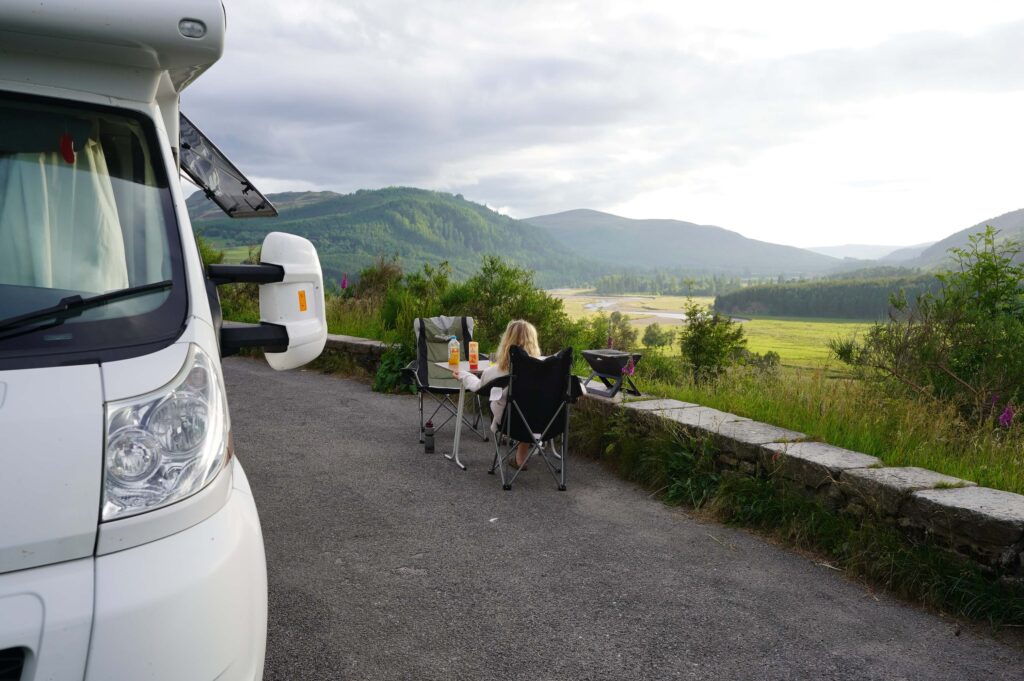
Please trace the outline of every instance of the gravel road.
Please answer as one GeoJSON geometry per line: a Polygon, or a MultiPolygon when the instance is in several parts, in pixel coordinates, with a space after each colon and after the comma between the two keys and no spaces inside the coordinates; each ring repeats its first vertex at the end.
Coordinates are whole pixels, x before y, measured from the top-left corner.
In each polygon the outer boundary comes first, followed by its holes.
{"type": "MultiPolygon", "coordinates": [[[[415,398],[377,395],[358,382],[306,372],[276,373],[257,360],[232,359],[225,362],[236,450],[247,472],[259,507],[267,550],[270,603],[266,679],[446,679],[691,679],[938,680],[1024,679],[1021,647],[870,591],[830,569],[748,533],[691,518],[685,511],[666,507],[589,461],[570,458],[569,490],[561,493],[539,465],[524,474],[509,493],[487,472],[492,448],[471,436],[463,436],[464,473],[439,455],[426,456],[418,442],[415,398]]],[[[439,447],[450,447],[450,430],[438,435],[439,447]]]]}

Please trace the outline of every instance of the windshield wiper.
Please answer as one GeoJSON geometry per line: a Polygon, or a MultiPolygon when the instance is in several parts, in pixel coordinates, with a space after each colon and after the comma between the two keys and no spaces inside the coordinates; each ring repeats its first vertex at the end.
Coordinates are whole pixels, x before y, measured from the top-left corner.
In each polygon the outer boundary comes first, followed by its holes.
{"type": "Polygon", "coordinates": [[[118,290],[87,298],[76,295],[61,299],[55,306],[0,320],[0,340],[33,331],[56,326],[71,318],[81,315],[84,311],[116,301],[170,288],[172,284],[170,280],[141,285],[118,290]]]}

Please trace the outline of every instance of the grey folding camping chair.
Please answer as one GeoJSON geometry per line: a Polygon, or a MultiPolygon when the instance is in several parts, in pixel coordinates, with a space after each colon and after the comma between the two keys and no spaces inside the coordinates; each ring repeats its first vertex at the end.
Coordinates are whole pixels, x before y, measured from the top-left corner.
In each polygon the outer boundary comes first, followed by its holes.
{"type": "Polygon", "coordinates": [[[499,444],[499,438],[495,437],[495,456],[489,473],[499,472],[503,489],[508,491],[524,468],[515,466],[514,455],[519,442],[531,443],[525,464],[535,457],[539,458],[554,478],[560,491],[566,490],[567,470],[567,446],[569,430],[569,406],[582,394],[578,378],[572,375],[573,348],[566,348],[551,357],[534,358],[516,345],[509,350],[509,374],[480,387],[477,392],[484,393],[492,388],[507,385],[507,400],[498,432],[507,443],[507,449],[499,444]]]}
{"type": "MultiPolygon", "coordinates": [[[[469,343],[473,338],[474,321],[472,317],[455,317],[441,316],[430,318],[417,318],[414,322],[417,352],[417,358],[403,369],[404,378],[417,389],[419,401],[420,429],[420,443],[424,441],[425,422],[435,420],[439,413],[443,413],[444,421],[434,424],[435,433],[457,415],[457,398],[461,383],[447,369],[437,366],[436,362],[445,362],[448,358],[448,341],[453,334],[460,342],[462,354],[467,352],[469,343]],[[425,394],[436,401],[433,412],[425,418],[424,399],[425,394]]],[[[463,422],[486,442],[489,438],[489,429],[480,430],[481,404],[478,395],[472,402],[475,406],[475,413],[470,415],[464,413],[463,422]]]]}

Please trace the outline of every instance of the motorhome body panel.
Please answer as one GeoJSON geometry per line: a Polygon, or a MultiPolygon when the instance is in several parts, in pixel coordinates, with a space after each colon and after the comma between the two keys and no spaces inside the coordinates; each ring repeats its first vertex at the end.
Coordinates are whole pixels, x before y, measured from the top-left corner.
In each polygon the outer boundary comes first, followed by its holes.
{"type": "Polygon", "coordinates": [[[0,372],[0,467],[3,471],[5,493],[0,497],[0,574],[91,555],[94,549],[100,503],[104,440],[103,392],[100,369],[98,365],[81,365],[0,372]]]}
{"type": "MultiPolygon", "coordinates": [[[[54,79],[74,75],[96,63],[112,65],[127,70],[148,71],[154,80],[166,71],[176,92],[180,92],[219,58],[223,51],[226,20],[221,0],[176,0],[172,3],[135,3],[128,12],[122,0],[49,0],[45,2],[6,2],[0,5],[0,48],[5,52],[17,52],[65,62],[64,69],[47,71],[42,83],[55,84],[54,79]],[[202,35],[197,35],[182,28],[182,21],[197,23],[202,26],[202,35]]],[[[119,96],[115,90],[99,90],[104,94],[119,96]]]]}
{"type": "Polygon", "coordinates": [[[19,648],[26,651],[25,666],[20,677],[22,681],[40,681],[54,679],[80,679],[84,678],[94,610],[95,561],[92,557],[13,573],[0,575],[0,649],[19,648]]]}

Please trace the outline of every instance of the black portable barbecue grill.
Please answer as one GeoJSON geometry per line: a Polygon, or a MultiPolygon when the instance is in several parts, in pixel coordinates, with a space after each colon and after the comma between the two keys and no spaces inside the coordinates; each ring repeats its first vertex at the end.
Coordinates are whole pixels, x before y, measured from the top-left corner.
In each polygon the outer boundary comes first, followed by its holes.
{"type": "Polygon", "coordinates": [[[628,367],[631,359],[633,367],[637,365],[642,355],[613,349],[599,349],[597,350],[585,350],[581,353],[592,369],[592,373],[584,382],[588,392],[594,394],[606,397],[613,397],[621,390],[631,395],[637,396],[641,394],[633,382],[628,367]],[[590,383],[596,378],[604,384],[605,389],[592,387],[590,383]]]}

